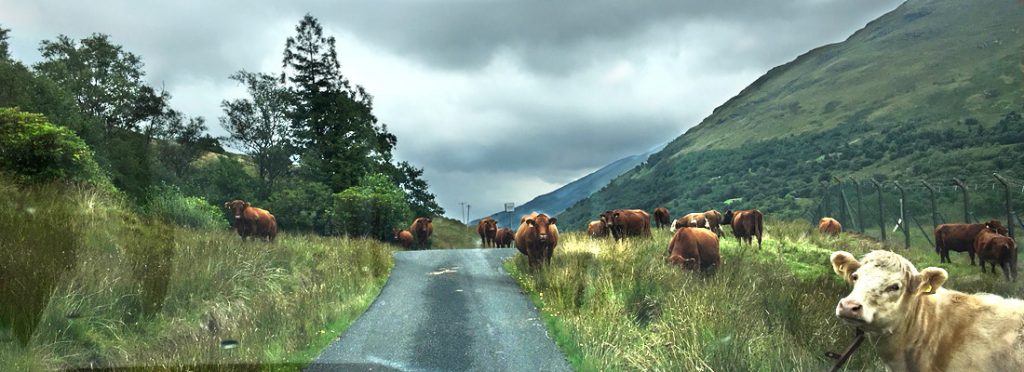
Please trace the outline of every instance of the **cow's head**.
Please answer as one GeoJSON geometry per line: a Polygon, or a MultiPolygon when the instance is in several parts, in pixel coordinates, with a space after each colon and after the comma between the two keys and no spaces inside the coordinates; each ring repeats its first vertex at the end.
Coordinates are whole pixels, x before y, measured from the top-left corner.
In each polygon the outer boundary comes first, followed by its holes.
{"type": "Polygon", "coordinates": [[[615,213],[615,212],[611,210],[606,211],[600,215],[600,221],[609,229],[612,225],[613,221],[613,217],[615,213]]]}
{"type": "Polygon", "coordinates": [[[734,215],[733,211],[729,210],[727,210],[722,219],[722,224],[731,225],[734,215]]]}
{"type": "Polygon", "coordinates": [[[245,209],[251,207],[251,204],[242,200],[233,200],[224,204],[225,209],[230,210],[235,220],[240,220],[245,209]]]}
{"type": "Polygon", "coordinates": [[[1005,236],[1008,236],[1008,229],[1001,224],[998,220],[991,220],[985,223],[986,229],[1005,236]]]}
{"type": "Polygon", "coordinates": [[[484,220],[483,219],[482,223],[484,226],[484,230],[489,233],[493,235],[497,230],[496,224],[496,220],[494,220],[489,218],[484,220]]]}
{"type": "Polygon", "coordinates": [[[540,242],[546,242],[549,238],[549,233],[554,229],[549,229],[549,227],[554,227],[557,218],[549,217],[545,214],[540,214],[535,217],[526,219],[525,222],[528,226],[533,227],[537,233],[538,238],[540,242]]]}
{"type": "Polygon", "coordinates": [[[397,229],[393,229],[393,240],[397,240],[396,241],[400,239],[400,235],[402,231],[403,230],[397,229]]]}
{"type": "Polygon", "coordinates": [[[840,300],[836,308],[836,316],[848,323],[869,332],[890,332],[898,328],[913,310],[920,296],[925,296],[936,293],[949,276],[944,269],[931,267],[918,272],[911,262],[896,253],[880,250],[875,250],[865,255],[860,262],[850,253],[843,251],[834,252],[830,257],[834,272],[854,286],[850,294],[840,300]]]}

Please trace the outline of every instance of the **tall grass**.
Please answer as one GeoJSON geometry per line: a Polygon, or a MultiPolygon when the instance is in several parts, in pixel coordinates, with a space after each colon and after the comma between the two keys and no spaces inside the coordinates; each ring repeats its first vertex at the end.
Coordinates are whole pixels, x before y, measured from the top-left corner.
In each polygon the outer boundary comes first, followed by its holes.
{"type": "Polygon", "coordinates": [[[456,220],[440,216],[432,217],[432,223],[434,228],[434,232],[431,237],[431,249],[437,249],[467,248],[479,246],[479,238],[474,227],[470,227],[456,220]]]}
{"type": "MultiPolygon", "coordinates": [[[[767,235],[762,249],[740,245],[731,236],[721,239],[723,265],[712,275],[683,271],[665,264],[663,258],[671,233],[657,230],[652,238],[621,241],[593,240],[580,233],[564,234],[550,265],[531,273],[524,257],[518,256],[506,262],[506,267],[540,307],[552,334],[578,370],[668,370],[719,371],[750,370],[821,371],[833,363],[822,355],[826,351],[842,351],[852,339],[854,331],[834,318],[835,303],[848,292],[848,286],[833,274],[828,260],[830,252],[840,249],[859,254],[884,247],[875,241],[847,233],[835,238],[820,235],[806,222],[767,221],[767,235]]],[[[969,292],[981,290],[1005,295],[1019,293],[1020,286],[1008,284],[991,274],[981,275],[979,268],[959,263],[942,265],[951,271],[950,287],[969,292]]],[[[848,364],[847,370],[882,370],[873,345],[866,344],[848,364]]],[[[899,251],[921,267],[936,265],[937,256],[928,250],[899,251]]]]}
{"type": "Polygon", "coordinates": [[[139,217],[116,198],[84,189],[50,186],[33,189],[21,189],[0,183],[0,192],[14,197],[0,201],[0,304],[0,370],[43,370],[59,368],[132,367],[172,368],[190,366],[245,369],[257,365],[296,368],[304,364],[365,309],[383,286],[392,265],[390,246],[371,240],[282,234],[275,243],[243,242],[232,231],[175,227],[162,220],[139,217]],[[238,341],[238,348],[224,349],[220,344],[227,340],[238,341]]]}

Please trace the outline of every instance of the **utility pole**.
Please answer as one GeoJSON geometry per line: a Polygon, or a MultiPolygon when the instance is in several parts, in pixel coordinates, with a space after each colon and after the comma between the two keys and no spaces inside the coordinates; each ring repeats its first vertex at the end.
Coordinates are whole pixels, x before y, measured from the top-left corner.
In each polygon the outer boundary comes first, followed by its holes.
{"type": "Polygon", "coordinates": [[[471,205],[470,204],[466,204],[466,222],[465,222],[468,226],[468,219],[470,215],[470,209],[471,205]]]}
{"type": "Polygon", "coordinates": [[[466,203],[464,202],[459,202],[460,207],[460,211],[462,215],[462,219],[464,224],[467,224],[466,219],[466,212],[465,207],[466,203]]]}

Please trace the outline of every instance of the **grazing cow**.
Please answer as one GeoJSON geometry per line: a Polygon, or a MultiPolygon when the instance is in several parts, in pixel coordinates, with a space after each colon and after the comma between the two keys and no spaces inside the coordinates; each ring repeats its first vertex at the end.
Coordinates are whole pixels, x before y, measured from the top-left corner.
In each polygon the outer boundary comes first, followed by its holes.
{"type": "Polygon", "coordinates": [[[983,230],[987,228],[991,228],[1002,234],[1007,234],[1007,229],[997,220],[992,220],[982,224],[943,224],[936,227],[934,232],[935,240],[935,250],[940,256],[940,263],[951,262],[949,255],[950,250],[958,252],[968,252],[971,261],[971,265],[975,265],[975,258],[974,245],[977,235],[983,230]]]}
{"type": "Polygon", "coordinates": [[[985,270],[985,263],[988,262],[991,264],[992,273],[995,274],[995,267],[998,263],[1004,273],[1004,277],[1009,281],[1015,281],[1017,276],[1017,250],[1014,240],[1006,236],[1001,234],[995,229],[984,229],[977,235],[974,246],[974,250],[978,256],[978,260],[984,274],[985,270]]]}
{"type": "Polygon", "coordinates": [[[233,200],[224,204],[224,208],[232,212],[233,218],[233,225],[244,242],[249,237],[264,239],[268,241],[273,242],[276,237],[278,230],[276,219],[272,214],[265,210],[260,208],[252,207],[251,204],[242,200],[233,200]]]}
{"type": "Polygon", "coordinates": [[[668,209],[663,207],[659,207],[654,210],[654,219],[656,224],[656,228],[665,228],[672,224],[671,218],[668,209]]]}
{"type": "Polygon", "coordinates": [[[763,232],[763,214],[757,209],[745,210],[736,211],[728,210],[723,217],[722,224],[732,225],[733,233],[737,240],[744,241],[748,244],[752,244],[752,240],[755,236],[760,250],[763,232]]]}
{"type": "Polygon", "coordinates": [[[604,212],[600,217],[600,220],[605,223],[605,228],[609,231],[616,240],[631,236],[651,236],[650,225],[650,215],[641,209],[617,209],[604,212]]]}
{"type": "Polygon", "coordinates": [[[409,230],[411,231],[414,237],[414,241],[416,246],[421,249],[424,248],[430,248],[430,243],[429,239],[433,232],[432,219],[425,217],[417,217],[412,223],[409,230]]]}
{"type": "Polygon", "coordinates": [[[719,240],[716,234],[709,229],[689,227],[682,227],[677,229],[668,246],[669,254],[666,258],[666,262],[677,265],[684,270],[700,270],[705,271],[715,268],[721,264],[719,248],[719,240]]]}
{"type": "Polygon", "coordinates": [[[849,252],[837,251],[830,256],[834,272],[853,286],[852,291],[836,305],[836,316],[845,322],[864,331],[889,371],[1024,371],[1024,301],[987,294],[968,294],[941,287],[949,277],[945,269],[930,267],[919,272],[909,260],[891,251],[876,250],[866,254],[859,262],[849,252]]]}
{"type": "Polygon", "coordinates": [[[495,244],[495,236],[497,231],[496,222],[492,217],[487,217],[478,222],[477,231],[481,239],[481,245],[484,247],[493,247],[495,244]]]}
{"type": "Polygon", "coordinates": [[[672,230],[674,232],[678,229],[685,227],[706,228],[710,230],[706,217],[704,213],[689,213],[679,218],[675,221],[673,225],[672,230]]]}
{"type": "Polygon", "coordinates": [[[723,220],[722,214],[716,210],[712,209],[704,212],[705,218],[707,222],[709,228],[720,238],[724,236],[724,234],[720,226],[723,220]]]}
{"type": "Polygon", "coordinates": [[[588,225],[588,232],[587,232],[590,237],[595,239],[600,238],[606,237],[608,234],[608,229],[606,229],[605,224],[601,221],[591,221],[588,225]]]}
{"type": "Polygon", "coordinates": [[[495,235],[495,243],[497,247],[506,248],[510,248],[514,239],[514,232],[509,228],[502,228],[498,229],[495,235]]]}
{"type": "Polygon", "coordinates": [[[516,232],[515,239],[516,248],[527,255],[530,267],[536,267],[542,263],[549,263],[553,254],[553,250],[557,246],[558,240],[558,230],[556,224],[556,218],[534,212],[533,213],[521,219],[523,221],[516,232]]]}
{"type": "Polygon", "coordinates": [[[409,249],[413,243],[413,234],[408,230],[393,229],[393,240],[399,245],[405,249],[409,249]]]}
{"type": "Polygon", "coordinates": [[[828,217],[824,217],[820,219],[818,229],[821,234],[825,235],[838,236],[842,230],[841,224],[835,219],[828,217]]]}

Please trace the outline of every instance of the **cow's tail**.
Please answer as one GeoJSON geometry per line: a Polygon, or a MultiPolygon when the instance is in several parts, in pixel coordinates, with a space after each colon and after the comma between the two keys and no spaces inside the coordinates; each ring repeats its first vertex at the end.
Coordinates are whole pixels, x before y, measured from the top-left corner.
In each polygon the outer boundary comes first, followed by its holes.
{"type": "Polygon", "coordinates": [[[1013,281],[1017,279],[1018,252],[1015,240],[1010,237],[1008,245],[1012,252],[1011,256],[1010,269],[1013,281]]]}
{"type": "Polygon", "coordinates": [[[760,249],[762,239],[763,231],[763,214],[759,212],[755,214],[755,230],[754,232],[757,238],[759,247],[760,249]]]}
{"type": "Polygon", "coordinates": [[[934,232],[935,244],[935,252],[939,254],[941,254],[942,239],[942,237],[941,228],[936,228],[934,232]]]}

